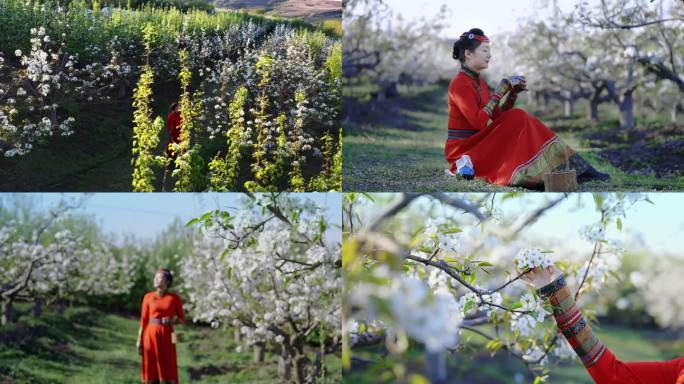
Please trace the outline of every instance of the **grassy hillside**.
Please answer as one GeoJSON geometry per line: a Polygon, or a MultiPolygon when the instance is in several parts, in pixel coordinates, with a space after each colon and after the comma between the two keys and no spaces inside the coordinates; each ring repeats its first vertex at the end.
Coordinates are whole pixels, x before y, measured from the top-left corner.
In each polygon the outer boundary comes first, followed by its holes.
{"type": "MultiPolygon", "coordinates": [[[[48,311],[38,318],[23,315],[21,322],[0,328],[0,383],[27,383],[84,383],[93,384],[116,383],[140,383],[140,358],[135,347],[138,328],[138,318],[109,313],[88,307],[77,307],[66,310],[63,316],[48,311]]],[[[254,363],[252,354],[235,352],[237,346],[230,331],[190,325],[186,327],[179,327],[178,331],[185,334],[185,340],[177,346],[180,381],[187,383],[272,383],[276,381],[277,356],[267,354],[264,363],[254,363]]],[[[339,382],[340,368],[339,357],[332,356],[329,362],[336,372],[330,372],[330,383],[339,382]]],[[[20,310],[28,311],[26,306],[19,306],[20,310]]]]}
{"type": "Polygon", "coordinates": [[[341,20],[342,10],[342,4],[341,0],[215,0],[215,4],[218,8],[235,9],[243,9],[255,12],[259,12],[291,18],[300,18],[312,22],[320,22],[326,20],[341,20]]]}

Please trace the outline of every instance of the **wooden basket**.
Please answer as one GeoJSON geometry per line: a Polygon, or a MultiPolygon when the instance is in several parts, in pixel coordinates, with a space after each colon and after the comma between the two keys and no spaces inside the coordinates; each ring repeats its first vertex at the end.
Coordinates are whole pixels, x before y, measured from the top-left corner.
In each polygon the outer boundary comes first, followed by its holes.
{"type": "Polygon", "coordinates": [[[565,155],[565,161],[566,169],[562,171],[551,172],[544,174],[542,178],[544,183],[545,192],[574,192],[578,189],[577,180],[577,175],[575,169],[570,169],[569,162],[569,155],[567,146],[559,142],[557,143],[563,146],[565,155]]]}

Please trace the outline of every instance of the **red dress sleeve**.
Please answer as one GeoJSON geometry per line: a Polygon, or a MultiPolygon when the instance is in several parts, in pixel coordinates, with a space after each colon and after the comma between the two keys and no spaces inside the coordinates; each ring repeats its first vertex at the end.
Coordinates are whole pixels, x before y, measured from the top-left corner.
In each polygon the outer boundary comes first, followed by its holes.
{"type": "Polygon", "coordinates": [[[578,355],[596,384],[649,384],[653,383],[672,384],[684,384],[684,357],[664,362],[623,362],[617,359],[613,354],[595,335],[574,301],[574,296],[567,287],[564,278],[560,278],[539,290],[540,296],[548,298],[553,307],[553,315],[560,330],[578,355]]]}
{"type": "Polygon", "coordinates": [[[610,350],[606,350],[603,356],[598,360],[596,364],[587,369],[589,373],[597,384],[613,384],[632,383],[636,384],[661,383],[682,384],[678,379],[684,382],[684,376],[679,376],[684,373],[684,357],[664,362],[622,362],[615,357],[610,350]]]}
{"type": "MultiPolygon", "coordinates": [[[[485,128],[490,117],[482,108],[480,108],[477,102],[481,97],[477,92],[474,85],[467,82],[459,81],[454,81],[450,87],[449,92],[449,98],[451,103],[456,106],[473,129],[483,129],[485,128]]],[[[450,127],[453,128],[462,128],[460,127],[450,127]]]]}
{"type": "Polygon", "coordinates": [[[145,329],[149,322],[149,310],[148,299],[148,295],[145,295],[142,302],[141,313],[141,318],[140,325],[142,329],[145,329]]]}
{"type": "Polygon", "coordinates": [[[177,295],[175,296],[176,300],[174,300],[175,306],[175,311],[178,318],[181,323],[185,323],[186,319],[183,308],[181,297],[177,295]]]}

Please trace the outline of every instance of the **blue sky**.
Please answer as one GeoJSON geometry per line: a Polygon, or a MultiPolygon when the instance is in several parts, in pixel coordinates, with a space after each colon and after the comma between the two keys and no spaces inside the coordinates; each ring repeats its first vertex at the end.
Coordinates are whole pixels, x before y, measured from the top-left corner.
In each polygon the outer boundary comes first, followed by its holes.
{"type": "MultiPolygon", "coordinates": [[[[609,228],[607,234],[609,238],[617,238],[622,240],[627,244],[632,243],[634,247],[641,246],[658,254],[677,256],[684,258],[684,214],[684,193],[652,193],[646,194],[653,203],[641,202],[626,210],[626,216],[623,222],[623,228],[621,232],[614,225],[609,228]]],[[[551,214],[543,216],[536,224],[529,228],[529,236],[547,236],[550,242],[555,242],[571,249],[587,250],[592,246],[587,242],[580,240],[577,234],[580,227],[599,221],[600,216],[594,207],[592,194],[583,193],[579,198],[583,206],[578,208],[578,195],[574,194],[551,214]]],[[[544,195],[538,194],[540,198],[544,195]]]]}
{"type": "MultiPolygon", "coordinates": [[[[151,194],[135,193],[97,193],[89,194],[79,212],[93,214],[105,232],[113,233],[119,236],[126,233],[134,233],[137,237],[145,239],[152,239],[177,218],[184,223],[210,210],[218,208],[238,207],[238,200],[245,195],[238,193],[155,193],[151,194]]],[[[341,222],[341,195],[337,193],[310,193],[305,195],[318,204],[329,207],[328,212],[329,221],[339,226],[341,222]]],[[[33,193],[21,195],[29,196],[38,209],[46,209],[52,206],[64,198],[71,199],[77,199],[85,194],[78,193],[33,193]]],[[[328,237],[340,239],[341,235],[339,230],[333,230],[328,237]]]]}
{"type": "MultiPolygon", "coordinates": [[[[626,210],[626,217],[622,220],[623,228],[620,232],[614,224],[608,227],[607,238],[622,240],[625,244],[628,251],[645,249],[659,255],[668,255],[684,258],[684,193],[653,193],[645,195],[654,203],[640,202],[626,210]]],[[[524,230],[521,235],[523,240],[527,240],[531,245],[540,246],[562,253],[577,251],[581,253],[591,252],[592,244],[580,238],[579,231],[583,226],[597,223],[600,219],[600,213],[596,212],[592,193],[575,193],[545,215],[538,221],[524,230]]],[[[527,217],[532,210],[543,205],[549,200],[558,196],[544,193],[526,193],[522,198],[510,199],[501,204],[500,200],[505,194],[497,194],[496,209],[502,209],[506,217],[527,217]]],[[[363,220],[378,213],[380,206],[370,206],[362,211],[363,220]]],[[[375,195],[377,200],[387,203],[388,194],[375,195]]]]}

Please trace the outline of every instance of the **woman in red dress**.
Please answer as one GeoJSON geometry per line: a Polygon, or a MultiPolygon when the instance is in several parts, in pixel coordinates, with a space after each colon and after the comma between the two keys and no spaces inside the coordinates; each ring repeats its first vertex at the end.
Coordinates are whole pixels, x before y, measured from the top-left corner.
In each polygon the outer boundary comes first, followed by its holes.
{"type": "Polygon", "coordinates": [[[487,68],[491,57],[488,39],[480,29],[474,28],[462,35],[454,45],[453,58],[461,62],[461,70],[452,80],[449,86],[448,99],[449,114],[448,135],[445,146],[445,156],[450,165],[449,174],[464,174],[457,166],[457,160],[468,154],[474,169],[474,176],[493,184],[534,188],[543,188],[542,175],[566,166],[566,158],[577,173],[579,182],[591,180],[607,180],[610,176],[597,171],[580,157],[540,121],[521,109],[513,108],[518,94],[526,89],[525,79],[521,76],[515,76],[511,79],[502,79],[495,91],[490,95],[488,86],[480,76],[480,72],[487,68]],[[504,102],[500,103],[504,96],[508,96],[504,102]]]}
{"type": "Polygon", "coordinates": [[[169,134],[169,138],[167,144],[167,157],[171,158],[175,158],[175,154],[172,148],[172,144],[178,144],[180,140],[180,129],[182,121],[178,103],[174,102],[171,106],[171,111],[167,117],[167,129],[169,134]]]}
{"type": "Polygon", "coordinates": [[[553,314],[559,328],[569,343],[580,358],[587,371],[597,384],[684,384],[684,357],[662,362],[625,362],[618,360],[608,348],[595,335],[576,305],[574,296],[568,288],[562,274],[554,266],[543,269],[538,268],[526,274],[522,278],[526,283],[538,290],[539,295],[544,299],[548,299],[553,307],[553,314]]]}
{"type": "Polygon", "coordinates": [[[143,298],[141,313],[141,322],[137,345],[139,352],[142,356],[142,383],[147,384],[175,384],[179,383],[178,376],[177,361],[175,344],[176,338],[172,326],[177,323],[185,323],[185,317],[180,297],[176,294],[167,291],[174,279],[169,269],[161,269],[155,274],[154,285],[157,291],[149,292],[143,298]]]}

